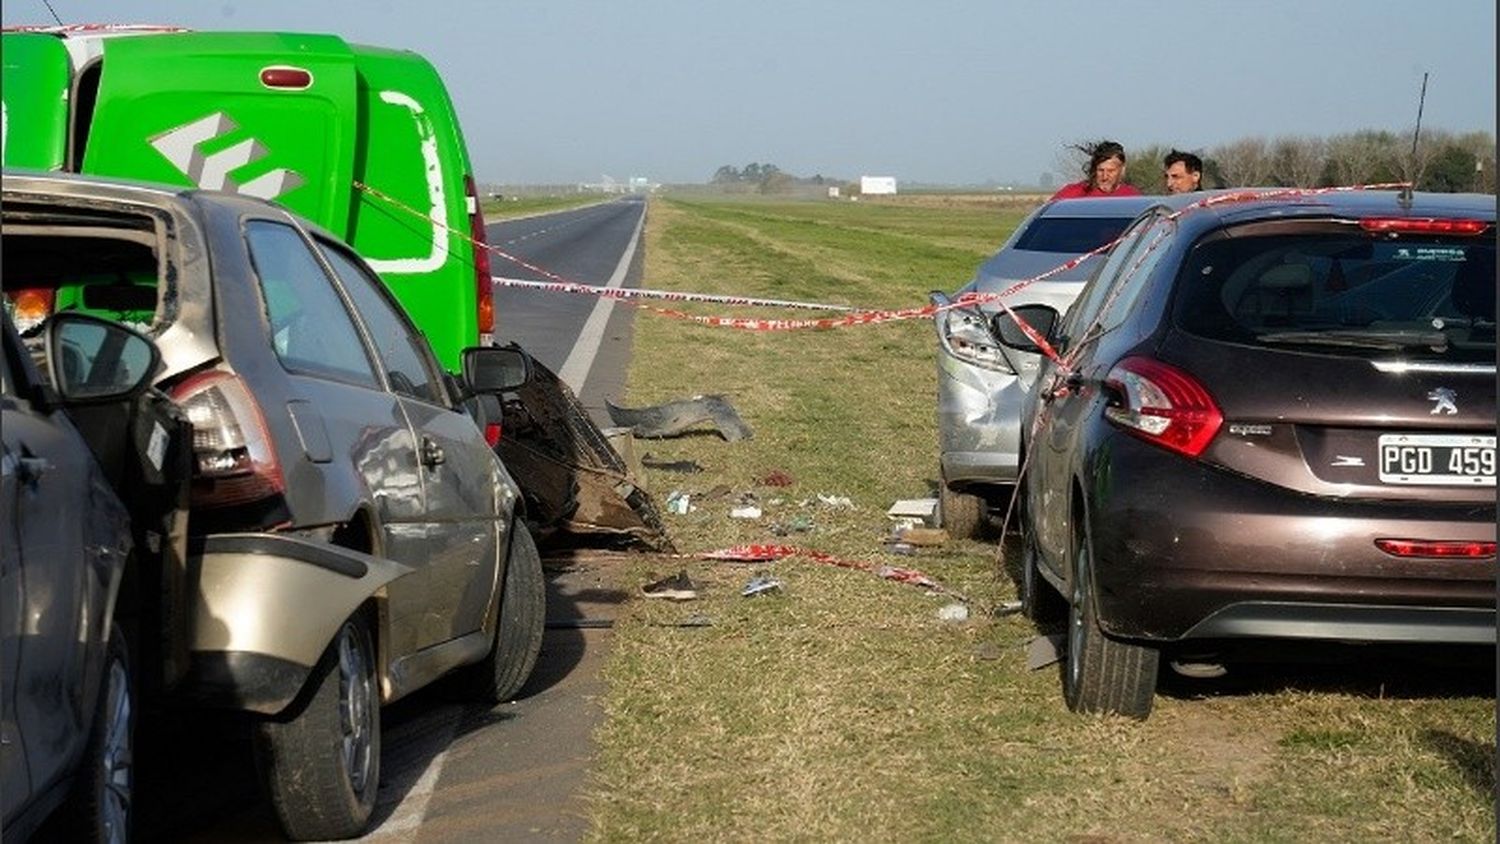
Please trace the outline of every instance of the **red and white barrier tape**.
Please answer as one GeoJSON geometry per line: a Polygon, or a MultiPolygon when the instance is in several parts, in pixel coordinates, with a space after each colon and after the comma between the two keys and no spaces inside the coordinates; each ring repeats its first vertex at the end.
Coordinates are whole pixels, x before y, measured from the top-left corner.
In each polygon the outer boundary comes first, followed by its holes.
{"type": "MultiPolygon", "coordinates": [[[[498,248],[475,240],[469,233],[447,225],[447,231],[497,256],[551,280],[543,282],[492,276],[498,285],[609,297],[653,313],[705,325],[755,331],[786,331],[836,328],[929,318],[952,309],[996,303],[1049,358],[1068,368],[1040,334],[1013,313],[1004,300],[1033,284],[1072,269],[1091,257],[1105,253],[1119,243],[1121,237],[1071,259],[1050,270],[1016,282],[1000,292],[962,294],[946,304],[887,310],[865,310],[848,306],[736,296],[631,288],[613,288],[576,283],[498,248]],[[641,301],[651,299],[679,302],[839,311],[846,312],[844,316],[812,319],[780,319],[694,315],[676,309],[653,306],[641,301]]],[[[1175,220],[1192,211],[1228,204],[1275,199],[1305,198],[1331,193],[1406,188],[1409,183],[1383,183],[1370,185],[1306,188],[1249,189],[1211,195],[1171,213],[1167,218],[1175,220]]],[[[432,224],[426,215],[403,202],[357,180],[354,187],[432,224]]],[[[1141,260],[1163,239],[1159,235],[1142,255],[1141,260]]]]}

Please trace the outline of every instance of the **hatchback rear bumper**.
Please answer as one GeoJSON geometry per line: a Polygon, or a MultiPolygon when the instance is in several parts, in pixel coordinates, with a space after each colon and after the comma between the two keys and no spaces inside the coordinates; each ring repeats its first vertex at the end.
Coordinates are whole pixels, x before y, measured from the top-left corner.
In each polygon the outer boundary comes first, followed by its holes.
{"type": "Polygon", "coordinates": [[[388,583],[412,571],[408,566],[359,552],[293,536],[273,533],[212,534],[192,543],[189,555],[189,581],[195,585],[188,626],[189,667],[185,677],[173,689],[175,696],[197,704],[271,714],[284,710],[295,698],[342,623],[366,601],[379,595],[388,583]]]}
{"type": "Polygon", "coordinates": [[[1347,641],[1495,643],[1496,559],[1452,560],[1397,558],[1377,549],[1375,539],[1396,538],[1495,541],[1495,504],[1443,504],[1318,498],[1295,493],[1198,462],[1169,455],[1122,433],[1108,437],[1101,469],[1109,483],[1095,483],[1090,510],[1100,624],[1113,635],[1150,640],[1262,637],[1347,641]]]}

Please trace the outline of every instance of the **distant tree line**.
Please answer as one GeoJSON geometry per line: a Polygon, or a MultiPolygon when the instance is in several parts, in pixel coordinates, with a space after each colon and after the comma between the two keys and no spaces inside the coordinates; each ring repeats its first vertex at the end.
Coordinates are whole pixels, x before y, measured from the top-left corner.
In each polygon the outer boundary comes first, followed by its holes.
{"type": "MultiPolygon", "coordinates": [[[[1326,137],[1295,135],[1246,137],[1207,149],[1188,150],[1204,159],[1204,188],[1253,186],[1310,187],[1344,186],[1412,181],[1418,190],[1445,192],[1496,192],[1496,149],[1494,137],[1487,131],[1455,133],[1439,129],[1423,129],[1414,155],[1411,129],[1401,133],[1368,129],[1326,137]]],[[[1147,193],[1163,194],[1162,160],[1172,147],[1160,143],[1128,149],[1127,181],[1147,193]]],[[[1083,161],[1069,162],[1066,175],[1082,172],[1083,161]]]]}
{"type": "Polygon", "coordinates": [[[710,182],[730,192],[754,192],[768,194],[791,193],[801,188],[843,185],[843,180],[826,178],[820,174],[809,177],[799,177],[783,171],[775,164],[753,162],[740,169],[726,164],[716,170],[710,182]]]}

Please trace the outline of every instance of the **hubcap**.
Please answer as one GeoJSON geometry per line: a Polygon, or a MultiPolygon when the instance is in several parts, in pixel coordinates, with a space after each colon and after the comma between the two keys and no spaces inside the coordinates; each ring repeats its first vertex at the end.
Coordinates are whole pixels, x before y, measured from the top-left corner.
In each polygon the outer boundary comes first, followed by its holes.
{"type": "Polygon", "coordinates": [[[1067,664],[1069,682],[1073,689],[1077,687],[1081,673],[1082,652],[1085,638],[1084,619],[1085,600],[1084,585],[1088,560],[1086,547],[1081,547],[1078,553],[1079,557],[1070,589],[1071,596],[1070,605],[1067,664]]]}
{"type": "Polygon", "coordinates": [[[105,706],[101,716],[106,719],[102,727],[102,791],[100,803],[101,819],[105,841],[122,842],[127,838],[132,797],[133,772],[132,731],[133,712],[128,671],[121,661],[111,661],[106,677],[105,706]]]}
{"type": "Polygon", "coordinates": [[[363,646],[364,641],[353,624],[346,624],[341,632],[338,653],[341,725],[342,729],[341,746],[344,764],[354,791],[359,794],[365,791],[371,760],[374,709],[371,705],[372,689],[367,652],[363,646]]]}

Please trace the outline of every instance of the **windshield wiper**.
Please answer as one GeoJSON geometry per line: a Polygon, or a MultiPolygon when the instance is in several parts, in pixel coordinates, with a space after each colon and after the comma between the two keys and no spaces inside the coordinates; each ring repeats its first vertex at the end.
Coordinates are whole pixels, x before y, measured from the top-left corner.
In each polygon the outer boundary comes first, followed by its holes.
{"type": "Polygon", "coordinates": [[[1325,330],[1286,331],[1263,334],[1256,337],[1260,341],[1270,343],[1321,345],[1394,350],[1405,348],[1431,348],[1438,351],[1446,349],[1449,340],[1445,332],[1429,330],[1370,330],[1331,329],[1325,330]]]}

